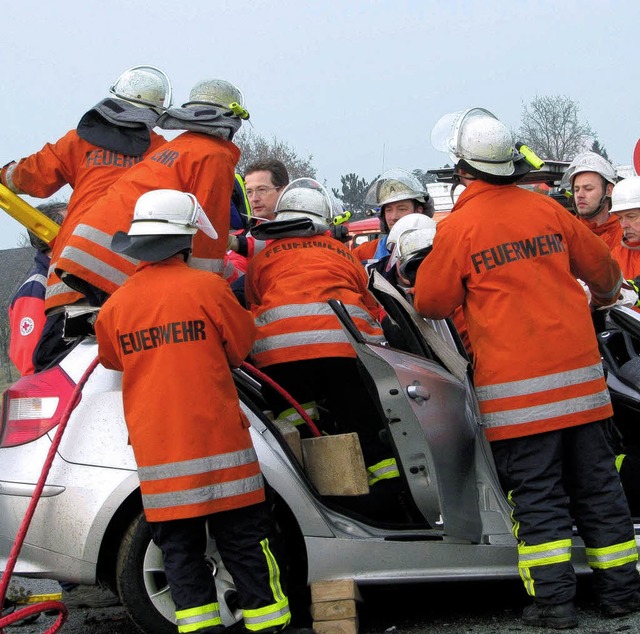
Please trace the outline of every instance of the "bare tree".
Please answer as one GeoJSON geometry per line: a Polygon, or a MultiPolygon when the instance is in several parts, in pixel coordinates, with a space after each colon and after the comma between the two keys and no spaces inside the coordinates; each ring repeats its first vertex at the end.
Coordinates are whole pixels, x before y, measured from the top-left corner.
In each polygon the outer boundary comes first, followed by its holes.
{"type": "Polygon", "coordinates": [[[242,175],[248,165],[256,161],[267,159],[274,159],[282,161],[286,166],[291,180],[302,177],[316,177],[316,168],[312,165],[313,155],[304,158],[300,157],[294,149],[286,142],[275,137],[269,141],[249,128],[243,129],[234,137],[234,143],[241,149],[241,156],[236,169],[242,175]]]}
{"type": "Polygon", "coordinates": [[[562,160],[571,160],[580,152],[590,149],[592,140],[596,136],[588,123],[579,121],[579,105],[567,96],[557,95],[537,97],[529,104],[523,104],[521,119],[521,125],[518,131],[518,140],[526,144],[543,159],[562,160]]]}

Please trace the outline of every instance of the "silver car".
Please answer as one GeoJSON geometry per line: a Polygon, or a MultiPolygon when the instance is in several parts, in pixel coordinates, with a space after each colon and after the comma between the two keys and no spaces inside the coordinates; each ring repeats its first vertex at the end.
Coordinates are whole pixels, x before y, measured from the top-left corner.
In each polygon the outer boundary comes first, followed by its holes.
{"type": "MultiPolygon", "coordinates": [[[[446,322],[425,322],[384,280],[374,275],[371,288],[404,334],[405,350],[366,343],[339,302],[332,303],[372,385],[371,397],[377,404],[406,485],[411,495],[412,515],[379,522],[321,496],[285,438],[266,413],[260,383],[246,371],[235,370],[236,383],[263,472],[273,494],[273,505],[289,564],[290,586],[304,604],[304,591],[313,581],[349,578],[362,585],[486,578],[517,578],[517,554],[507,503],[500,489],[490,451],[479,423],[479,416],[463,350],[446,322]]],[[[3,569],[65,408],[78,390],[81,397],[67,424],[14,573],[21,576],[106,584],[118,594],[133,621],[145,632],[159,634],[174,632],[174,608],[164,575],[161,554],[151,540],[142,509],[136,466],[123,417],[120,374],[97,366],[80,391],[76,387],[98,352],[94,337],[79,337],[79,343],[53,368],[19,380],[4,393],[0,451],[0,565],[3,569]]],[[[211,539],[207,556],[218,587],[224,623],[229,626],[240,619],[234,585],[211,539]]],[[[575,538],[573,561],[581,572],[587,571],[581,540],[575,538]]]]}

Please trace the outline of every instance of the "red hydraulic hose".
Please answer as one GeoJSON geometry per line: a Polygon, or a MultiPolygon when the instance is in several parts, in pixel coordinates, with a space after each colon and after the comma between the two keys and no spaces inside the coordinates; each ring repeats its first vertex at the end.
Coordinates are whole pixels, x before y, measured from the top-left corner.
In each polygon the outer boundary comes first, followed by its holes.
{"type": "Polygon", "coordinates": [[[243,362],[240,367],[251,376],[261,381],[266,383],[280,394],[287,402],[291,404],[305,422],[314,436],[319,437],[323,435],[318,428],[301,405],[283,388],[267,375],[259,370],[255,367],[247,362],[243,362]]]}
{"type": "MultiPolygon", "coordinates": [[[[0,605],[3,605],[8,585],[20,551],[50,470],[54,458],[56,454],[68,421],[72,412],[80,401],[82,388],[98,364],[97,356],[90,364],[75,387],[60,420],[41,473],[27,510],[19,529],[7,562],[6,568],[0,581],[0,605]]],[[[67,607],[60,601],[45,601],[29,605],[0,619],[0,628],[24,619],[35,614],[51,610],[59,612],[58,619],[44,634],[52,634],[58,631],[66,620],[68,615],[67,607]]],[[[5,630],[0,629],[0,634],[5,630]]]]}

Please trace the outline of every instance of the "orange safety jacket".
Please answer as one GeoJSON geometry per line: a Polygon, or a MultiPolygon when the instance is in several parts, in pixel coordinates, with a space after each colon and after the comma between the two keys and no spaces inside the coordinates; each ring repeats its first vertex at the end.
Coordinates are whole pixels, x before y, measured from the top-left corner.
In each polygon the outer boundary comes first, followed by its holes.
{"type": "Polygon", "coordinates": [[[235,167],[240,155],[239,149],[231,142],[200,133],[183,132],[129,171],[110,188],[105,195],[86,213],[69,238],[56,265],[58,271],[66,271],[109,294],[113,293],[134,271],[138,261],[111,250],[111,239],[117,231],[128,231],[137,199],[144,193],[156,189],[173,189],[194,194],[220,237],[214,241],[201,231],[194,236],[191,266],[222,274],[230,224],[230,202],[235,176],[235,167]]]}
{"type": "Polygon", "coordinates": [[[630,242],[622,240],[612,248],[612,254],[620,266],[624,275],[625,279],[633,279],[640,276],[640,242],[630,242]]]}
{"type": "Polygon", "coordinates": [[[54,270],[63,247],[85,212],[107,191],[108,187],[151,152],[155,152],[165,141],[164,137],[151,131],[151,145],[144,156],[128,156],[96,146],[82,139],[74,128],[53,144],[47,144],[39,151],[19,161],[9,172],[10,183],[5,182],[6,177],[3,170],[3,183],[15,191],[39,198],[47,198],[67,184],[74,188],[69,200],[66,217],[52,245],[51,260],[45,299],[45,309],[48,313],[53,308],[74,303],[82,298],[81,294],[71,289],[55,275],[54,270]]]}
{"type": "Polygon", "coordinates": [[[146,517],[150,522],[194,517],[255,504],[264,500],[263,480],[249,430],[249,423],[241,409],[229,365],[239,366],[248,354],[255,336],[255,328],[251,314],[240,306],[226,281],[217,275],[191,268],[178,255],[155,264],[144,263],[103,305],[95,325],[100,361],[106,368],[123,371],[122,386],[125,418],[138,468],[146,517]]]}
{"type": "Polygon", "coordinates": [[[370,341],[380,342],[384,340],[382,329],[377,320],[382,318],[382,310],[368,290],[366,271],[344,244],[327,235],[275,239],[251,259],[245,275],[245,291],[247,304],[254,316],[259,331],[251,353],[253,361],[258,368],[286,362],[329,357],[356,357],[355,353],[327,300],[334,299],[341,301],[364,336],[370,341]]]}
{"type": "Polygon", "coordinates": [[[584,218],[577,216],[581,222],[602,239],[608,246],[611,249],[620,243],[623,237],[623,232],[618,218],[615,215],[611,214],[606,222],[599,225],[584,218]]]}
{"type": "Polygon", "coordinates": [[[462,307],[474,356],[474,378],[485,434],[490,441],[525,436],[603,419],[613,415],[591,316],[579,278],[589,285],[594,302],[605,305],[615,300],[621,284],[621,272],[605,243],[554,200],[512,185],[496,186],[478,180],[471,183],[460,196],[451,214],[439,223],[432,250],[418,269],[414,305],[422,315],[436,320],[450,316],[458,305],[462,307]]]}

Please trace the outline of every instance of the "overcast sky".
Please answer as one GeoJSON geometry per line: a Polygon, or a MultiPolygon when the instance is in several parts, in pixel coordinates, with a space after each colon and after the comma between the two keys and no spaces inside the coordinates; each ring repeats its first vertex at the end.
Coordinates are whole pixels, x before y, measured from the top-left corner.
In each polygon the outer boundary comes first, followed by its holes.
{"type": "MultiPolygon", "coordinates": [[[[159,65],[172,79],[176,106],[186,101],[191,86],[203,78],[223,78],[242,89],[255,133],[287,141],[302,157],[311,154],[320,179],[339,189],[340,175],[353,172],[368,179],[391,167],[430,169],[444,165],[448,158],[430,147],[430,129],[442,114],[475,106],[486,107],[513,129],[519,126],[523,103],[544,95],[567,95],[581,106],[580,118],[591,125],[615,164],[631,164],[634,145],[640,136],[640,85],[637,68],[640,1],[566,0],[526,2],[507,0],[458,1],[260,0],[138,0],[98,2],[91,0],[24,0],[2,3],[2,44],[0,165],[29,154],[54,141],[76,125],[81,115],[106,95],[110,84],[128,67],[139,64],[159,65]]],[[[24,229],[0,209],[0,249],[14,248],[24,229]]]]}

